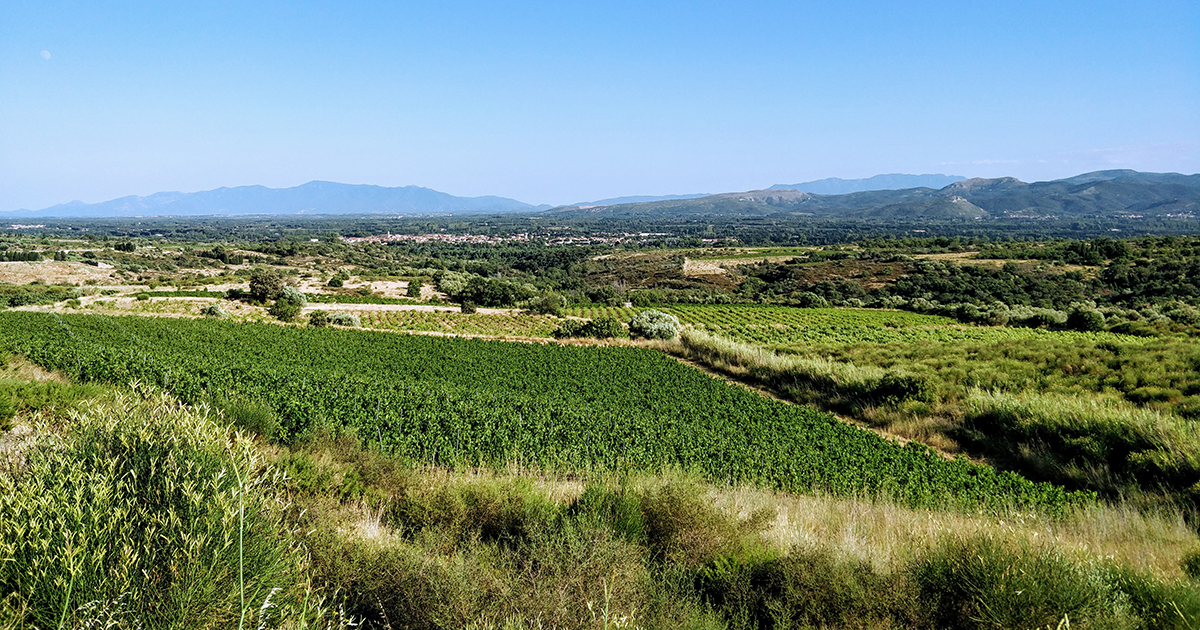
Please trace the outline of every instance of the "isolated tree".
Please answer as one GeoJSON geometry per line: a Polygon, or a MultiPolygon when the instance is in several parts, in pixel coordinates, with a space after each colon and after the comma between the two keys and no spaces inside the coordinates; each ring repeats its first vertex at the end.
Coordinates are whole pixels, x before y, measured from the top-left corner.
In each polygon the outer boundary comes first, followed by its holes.
{"type": "Polygon", "coordinates": [[[252,272],[249,282],[249,293],[251,298],[260,302],[265,302],[276,299],[282,294],[284,287],[283,276],[277,271],[272,269],[260,268],[252,272]]]}
{"type": "Polygon", "coordinates": [[[413,278],[408,284],[406,290],[406,296],[413,298],[421,298],[421,293],[422,283],[420,278],[413,278]]]}
{"type": "Polygon", "coordinates": [[[294,287],[285,287],[280,293],[278,298],[275,302],[268,310],[271,315],[281,320],[290,322],[296,318],[307,304],[307,300],[303,294],[294,287]]]}

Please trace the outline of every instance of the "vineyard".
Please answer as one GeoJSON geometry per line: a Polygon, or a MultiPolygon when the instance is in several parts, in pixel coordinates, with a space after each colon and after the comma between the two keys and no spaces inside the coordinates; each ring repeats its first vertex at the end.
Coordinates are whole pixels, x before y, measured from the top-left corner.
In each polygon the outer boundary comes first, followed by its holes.
{"type": "MultiPolygon", "coordinates": [[[[1136,337],[1103,333],[1087,333],[1026,328],[988,327],[964,325],[945,317],[890,310],[837,308],[807,309],[769,305],[681,305],[658,308],[675,316],[683,323],[716,335],[743,342],[780,346],[834,346],[923,342],[938,343],[972,342],[991,343],[1030,340],[1080,341],[1134,343],[1140,340],[1136,337]]],[[[642,308],[592,307],[569,309],[567,314],[590,318],[613,316],[626,321],[642,308]]]]}
{"type": "Polygon", "coordinates": [[[443,332],[448,334],[531,337],[550,337],[550,333],[557,327],[557,320],[546,316],[511,314],[467,314],[451,311],[402,310],[376,310],[372,311],[350,311],[360,317],[364,327],[384,330],[399,331],[443,332]]]}
{"type": "Polygon", "coordinates": [[[428,464],[494,466],[508,464],[570,470],[658,469],[675,465],[720,482],[745,482],[794,491],[816,490],[842,495],[887,496],[913,506],[1018,507],[1057,512],[1092,498],[962,460],[947,460],[917,443],[901,446],[806,407],[780,403],[713,378],[650,350],[626,347],[570,347],[199,320],[0,312],[0,348],[82,380],[123,384],[135,380],[158,384],[188,402],[233,395],[263,401],[279,415],[282,440],[298,439],[320,428],[352,431],[374,446],[428,464]]]}
{"type": "MultiPolygon", "coordinates": [[[[755,326],[810,327],[871,327],[888,328],[959,325],[955,320],[944,317],[892,310],[839,308],[809,309],[772,305],[717,304],[678,304],[653,308],[675,315],[684,324],[715,327],[755,326]]],[[[636,313],[647,309],[635,307],[612,307],[600,306],[564,309],[564,314],[588,318],[611,316],[626,321],[636,313]]]]}

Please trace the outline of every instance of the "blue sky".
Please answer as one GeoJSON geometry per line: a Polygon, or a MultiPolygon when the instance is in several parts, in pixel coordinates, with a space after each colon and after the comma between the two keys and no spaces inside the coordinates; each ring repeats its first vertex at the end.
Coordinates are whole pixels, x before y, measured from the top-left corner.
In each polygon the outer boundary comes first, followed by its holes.
{"type": "Polygon", "coordinates": [[[4,1],[0,17],[0,210],[38,208],[75,199],[94,202],[126,195],[256,184],[285,188],[315,179],[394,186],[416,184],[460,195],[497,194],[533,203],[566,203],[622,195],[734,191],[829,177],[857,178],[892,171],[1049,179],[1105,168],[1200,172],[1200,2],[1149,2],[521,2],[237,3],[4,1]]]}

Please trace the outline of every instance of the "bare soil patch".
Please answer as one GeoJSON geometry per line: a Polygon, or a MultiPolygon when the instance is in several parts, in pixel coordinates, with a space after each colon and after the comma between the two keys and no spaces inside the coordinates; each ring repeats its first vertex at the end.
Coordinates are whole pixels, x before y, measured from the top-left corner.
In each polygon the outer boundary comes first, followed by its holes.
{"type": "Polygon", "coordinates": [[[16,284],[27,284],[38,281],[48,284],[86,285],[90,280],[92,284],[107,283],[112,282],[111,269],[103,269],[77,262],[47,261],[36,262],[0,262],[0,282],[16,284]]]}

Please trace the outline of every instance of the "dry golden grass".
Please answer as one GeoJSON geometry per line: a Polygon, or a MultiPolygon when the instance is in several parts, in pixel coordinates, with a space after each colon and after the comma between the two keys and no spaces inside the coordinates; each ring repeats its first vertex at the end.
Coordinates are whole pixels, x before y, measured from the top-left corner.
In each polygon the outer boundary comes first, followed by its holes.
{"type": "Polygon", "coordinates": [[[795,548],[833,549],[842,556],[865,562],[884,572],[899,567],[948,539],[961,540],[981,535],[1056,547],[1083,560],[1109,558],[1165,578],[1181,578],[1179,559],[1197,544],[1197,536],[1178,514],[1149,515],[1129,506],[1093,506],[1060,521],[1036,515],[1015,513],[999,517],[905,508],[886,501],[842,498],[820,495],[792,495],[748,487],[712,490],[713,503],[743,518],[765,507],[776,510],[776,518],[762,535],[781,552],[795,548]]]}
{"type": "MultiPolygon", "coordinates": [[[[1128,505],[1094,505],[1063,519],[1015,512],[999,516],[908,508],[888,501],[783,493],[750,486],[726,487],[708,486],[707,495],[713,506],[742,522],[764,509],[775,514],[761,534],[763,541],[783,554],[798,549],[831,551],[840,557],[865,562],[884,574],[907,566],[916,558],[949,540],[964,540],[982,536],[1057,549],[1084,562],[1112,560],[1166,579],[1181,579],[1180,558],[1200,543],[1196,534],[1178,513],[1148,514],[1128,505]]],[[[514,466],[504,471],[425,469],[417,472],[416,484],[430,488],[481,482],[515,483],[524,479],[550,500],[564,506],[582,495],[586,482],[575,476],[559,477],[546,472],[525,470],[514,466]]],[[[381,510],[359,503],[329,507],[342,535],[384,546],[402,543],[401,535],[381,522],[381,510]]],[[[631,482],[642,487],[664,482],[658,475],[642,475],[631,482]]]]}
{"type": "Polygon", "coordinates": [[[51,382],[68,383],[67,379],[60,374],[46,370],[22,357],[9,357],[0,368],[0,378],[7,378],[17,380],[35,382],[51,382]]]}

